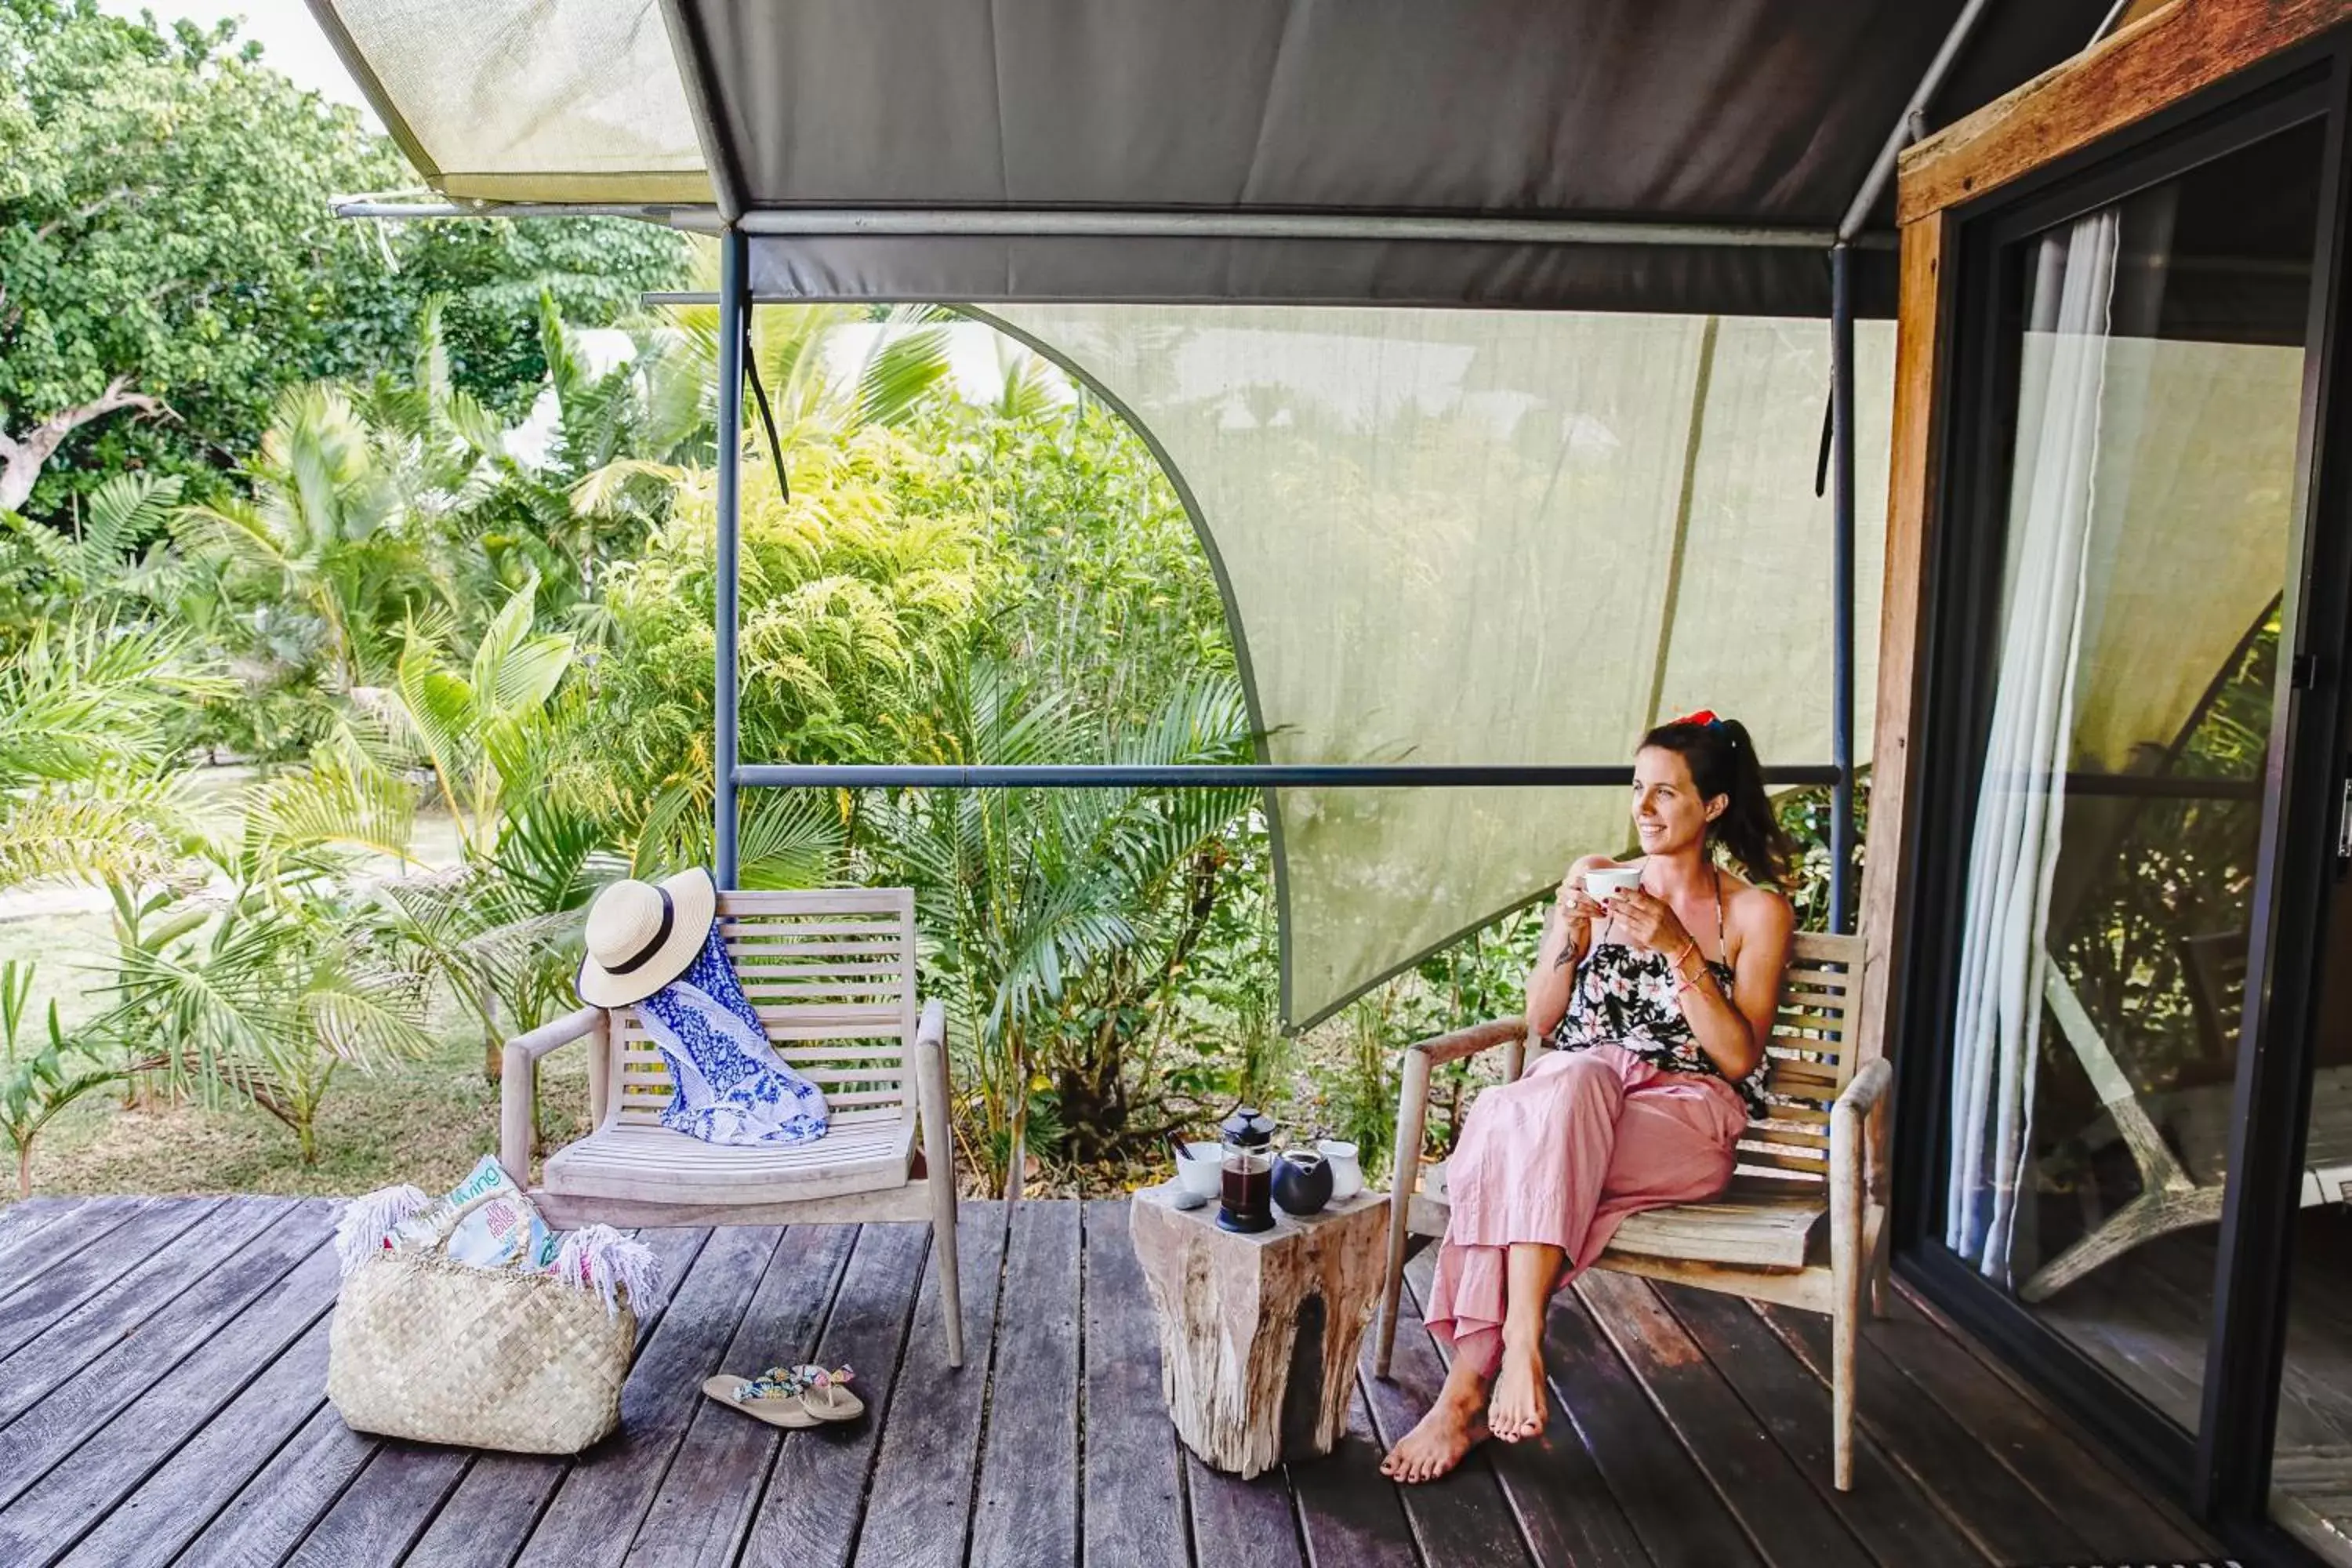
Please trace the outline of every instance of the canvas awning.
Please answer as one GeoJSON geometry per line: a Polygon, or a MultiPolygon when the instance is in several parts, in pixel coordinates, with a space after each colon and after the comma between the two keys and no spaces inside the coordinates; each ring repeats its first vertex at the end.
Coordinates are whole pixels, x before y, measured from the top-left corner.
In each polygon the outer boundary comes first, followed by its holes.
{"type": "MultiPolygon", "coordinates": [[[[463,201],[596,205],[727,232],[751,298],[933,300],[981,308],[1117,401],[1161,452],[1218,566],[1269,762],[1613,765],[1654,718],[1699,703],[1750,720],[1770,763],[1832,763],[1835,512],[1815,486],[1832,365],[1830,242],[1843,231],[1854,314],[1892,314],[1891,191],[1859,201],[1925,75],[1937,123],[1987,101],[2084,45],[2108,0],[310,0],[385,121],[434,185],[463,201]]],[[[1611,843],[1623,807],[1613,789],[1283,789],[1272,793],[1285,920],[1285,1015],[1302,1022],[1552,882],[1568,855],[1611,843]]],[[[1870,689],[1893,331],[1867,323],[1857,342],[1851,533],[1856,628],[1843,671],[1870,689]]]]}
{"type": "MultiPolygon", "coordinates": [[[[1830,305],[1822,253],[1964,0],[310,0],[361,84],[426,179],[451,196],[504,202],[679,205],[751,227],[828,215],[1026,214],[1099,220],[1137,214],[1567,225],[1583,221],[1648,227],[1640,240],[1562,246],[1504,229],[1475,244],[1398,231],[1364,238],[890,234],[772,235],[756,247],[762,288],[795,295],[944,300],[1267,300],[1825,316],[1830,305]]],[[[1988,100],[2082,47],[2107,8],[2105,0],[1990,0],[1932,105],[1938,123],[1988,100]]],[[[1857,310],[1892,314],[1892,265],[1882,253],[1862,267],[1857,310]]]]}

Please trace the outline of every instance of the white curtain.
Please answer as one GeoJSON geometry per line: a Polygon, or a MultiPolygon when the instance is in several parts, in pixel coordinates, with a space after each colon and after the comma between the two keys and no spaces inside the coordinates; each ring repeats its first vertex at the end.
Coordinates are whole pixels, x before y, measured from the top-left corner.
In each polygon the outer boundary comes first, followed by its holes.
{"type": "Polygon", "coordinates": [[[2007,1282],[2021,1201],[2031,1197],[2031,1144],[2051,888],[2061,840],[2098,462],[2103,404],[2111,361],[2111,320],[2121,218],[2112,208],[2086,216],[2040,242],[2028,300],[1993,710],[1969,864],[1955,1046],[1947,1245],[1990,1278],[2007,1282]]]}

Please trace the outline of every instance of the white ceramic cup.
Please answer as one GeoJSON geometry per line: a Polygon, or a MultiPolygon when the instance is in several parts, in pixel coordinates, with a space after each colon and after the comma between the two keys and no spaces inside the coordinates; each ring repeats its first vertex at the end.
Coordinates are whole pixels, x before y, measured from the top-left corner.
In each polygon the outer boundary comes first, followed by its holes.
{"type": "Polygon", "coordinates": [[[1211,1199],[1219,1196],[1222,1178],[1222,1144],[1214,1141],[1192,1141],[1184,1144],[1186,1157],[1177,1162],[1177,1173],[1180,1183],[1188,1191],[1211,1199]]]}
{"type": "Polygon", "coordinates": [[[1364,1184],[1358,1145],[1351,1142],[1331,1139],[1318,1141],[1315,1148],[1333,1169],[1334,1184],[1331,1202],[1343,1202],[1360,1194],[1364,1184]]]}
{"type": "Polygon", "coordinates": [[[1640,885],[1643,873],[1639,868],[1619,868],[1590,870],[1583,874],[1582,881],[1585,892],[1596,901],[1606,904],[1613,894],[1633,889],[1640,885]]]}

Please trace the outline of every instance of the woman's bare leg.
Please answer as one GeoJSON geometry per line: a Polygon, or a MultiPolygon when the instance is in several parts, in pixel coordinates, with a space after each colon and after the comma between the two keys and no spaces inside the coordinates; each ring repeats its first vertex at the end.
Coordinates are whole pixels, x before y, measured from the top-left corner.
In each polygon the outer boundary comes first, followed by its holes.
{"type": "Polygon", "coordinates": [[[1548,1417],[1542,1344],[1546,1311],[1565,1262],[1565,1252],[1558,1247],[1533,1243],[1513,1244],[1507,1254],[1506,1318],[1502,1331],[1502,1357],[1495,1380],[1487,1420],[1493,1436],[1512,1443],[1539,1434],[1548,1417]]]}
{"type": "Polygon", "coordinates": [[[1454,1356],[1444,1386],[1428,1412],[1394,1447],[1381,1463],[1381,1472],[1398,1481],[1410,1484],[1433,1480],[1454,1468],[1473,1446],[1487,1436],[1486,1408],[1493,1368],[1499,1351],[1499,1331],[1489,1327],[1465,1335],[1454,1344],[1454,1356]]]}

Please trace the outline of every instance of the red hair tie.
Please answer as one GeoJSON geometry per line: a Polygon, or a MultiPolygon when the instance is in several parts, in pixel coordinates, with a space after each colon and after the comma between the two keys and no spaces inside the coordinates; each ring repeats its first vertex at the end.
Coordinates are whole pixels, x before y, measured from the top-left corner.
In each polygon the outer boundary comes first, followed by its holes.
{"type": "Polygon", "coordinates": [[[1671,721],[1671,726],[1695,726],[1717,729],[1721,727],[1721,721],[1712,710],[1702,709],[1671,721]]]}

